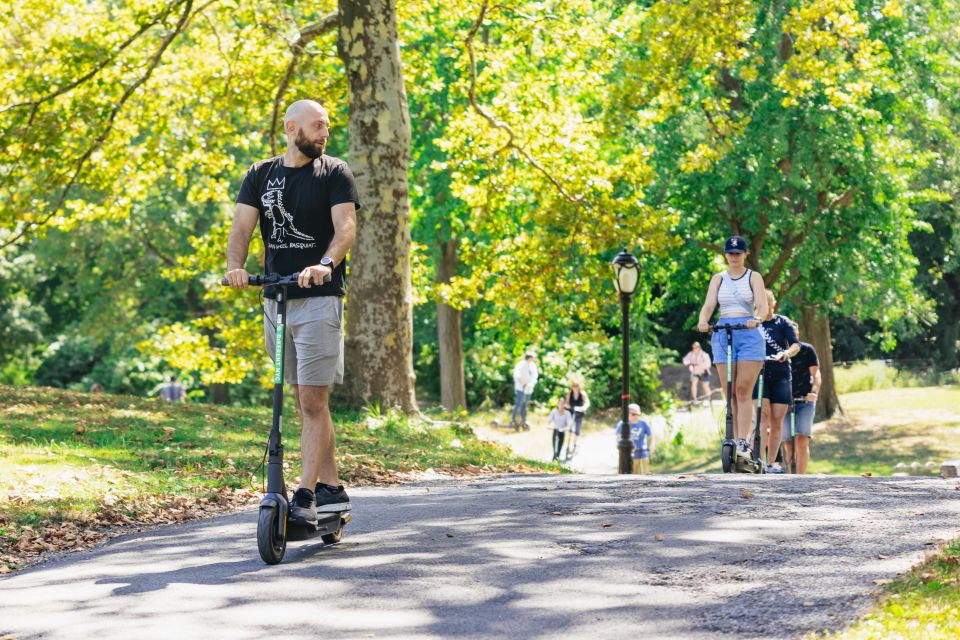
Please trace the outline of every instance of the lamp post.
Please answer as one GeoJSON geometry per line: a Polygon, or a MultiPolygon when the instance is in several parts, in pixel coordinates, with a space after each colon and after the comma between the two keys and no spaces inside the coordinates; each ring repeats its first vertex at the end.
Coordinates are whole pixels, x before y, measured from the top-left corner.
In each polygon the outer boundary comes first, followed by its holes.
{"type": "Polygon", "coordinates": [[[618,444],[619,454],[619,473],[629,475],[632,471],[632,464],[631,460],[633,445],[628,417],[628,407],[630,398],[629,383],[629,311],[630,299],[635,290],[639,276],[639,264],[636,257],[624,249],[615,258],[611,264],[614,270],[617,289],[620,295],[621,309],[622,355],[622,392],[621,397],[622,411],[620,440],[618,444]]]}

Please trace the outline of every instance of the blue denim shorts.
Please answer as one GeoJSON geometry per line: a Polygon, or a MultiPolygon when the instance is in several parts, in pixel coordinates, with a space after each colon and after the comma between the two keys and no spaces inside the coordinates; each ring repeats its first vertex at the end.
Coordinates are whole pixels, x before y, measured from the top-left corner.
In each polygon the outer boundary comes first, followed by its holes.
{"type": "MultiPolygon", "coordinates": [[[[766,351],[765,344],[759,330],[755,329],[733,330],[733,345],[732,362],[745,361],[752,361],[761,362],[765,359],[766,351]]],[[[711,342],[712,346],[714,365],[727,365],[727,338],[726,331],[719,330],[714,332],[711,342]]],[[[749,315],[742,317],[727,317],[718,319],[717,326],[722,326],[734,324],[743,324],[752,319],[749,315]]]]}
{"type": "MultiPolygon", "coordinates": [[[[794,419],[794,434],[812,437],[812,429],[815,411],[815,403],[811,402],[801,402],[797,401],[795,405],[796,415],[794,419]]],[[[790,440],[790,430],[791,412],[789,409],[784,418],[782,430],[782,441],[786,441],[790,440]]]]}

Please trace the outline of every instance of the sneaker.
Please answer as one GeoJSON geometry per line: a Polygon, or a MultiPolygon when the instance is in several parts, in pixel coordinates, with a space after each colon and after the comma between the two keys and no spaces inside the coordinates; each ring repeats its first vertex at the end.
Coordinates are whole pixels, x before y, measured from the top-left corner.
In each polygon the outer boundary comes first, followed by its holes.
{"type": "Polygon", "coordinates": [[[783,472],[781,465],[775,462],[766,466],[766,473],[778,474],[782,474],[783,472]]]}
{"type": "Polygon", "coordinates": [[[317,483],[316,488],[316,513],[332,513],[348,511],[352,509],[349,498],[342,484],[335,487],[325,484],[317,483]]]}
{"type": "Polygon", "coordinates": [[[294,494],[290,507],[290,516],[293,520],[310,524],[317,524],[317,517],[315,493],[306,488],[299,488],[294,494]]]}

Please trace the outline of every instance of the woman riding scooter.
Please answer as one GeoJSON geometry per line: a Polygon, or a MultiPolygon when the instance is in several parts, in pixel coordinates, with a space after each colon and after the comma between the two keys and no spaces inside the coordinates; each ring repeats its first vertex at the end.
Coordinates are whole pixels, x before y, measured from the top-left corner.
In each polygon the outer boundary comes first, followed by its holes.
{"type": "MultiPolygon", "coordinates": [[[[743,452],[748,449],[746,441],[751,430],[752,404],[751,395],[765,357],[764,341],[757,327],[768,312],[763,279],[760,274],[746,267],[747,247],[745,240],[739,236],[731,236],[726,240],[724,252],[728,265],[726,270],[713,276],[710,282],[704,304],[699,315],[698,330],[707,333],[710,329],[709,322],[717,306],[721,307],[718,325],[744,324],[747,328],[734,331],[732,353],[734,386],[732,407],[734,423],[734,436],[743,452]]],[[[712,341],[713,357],[721,381],[726,379],[727,348],[721,332],[715,332],[712,341]]]]}

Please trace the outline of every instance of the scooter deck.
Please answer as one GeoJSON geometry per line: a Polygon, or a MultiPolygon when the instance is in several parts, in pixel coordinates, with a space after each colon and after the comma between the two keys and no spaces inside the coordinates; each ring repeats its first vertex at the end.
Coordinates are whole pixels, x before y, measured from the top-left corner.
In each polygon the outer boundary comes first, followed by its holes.
{"type": "Polygon", "coordinates": [[[287,541],[298,541],[312,539],[322,535],[332,534],[337,532],[340,528],[348,523],[350,519],[351,511],[344,511],[342,512],[335,512],[318,515],[318,521],[316,525],[311,524],[289,519],[287,523],[287,541]]]}

